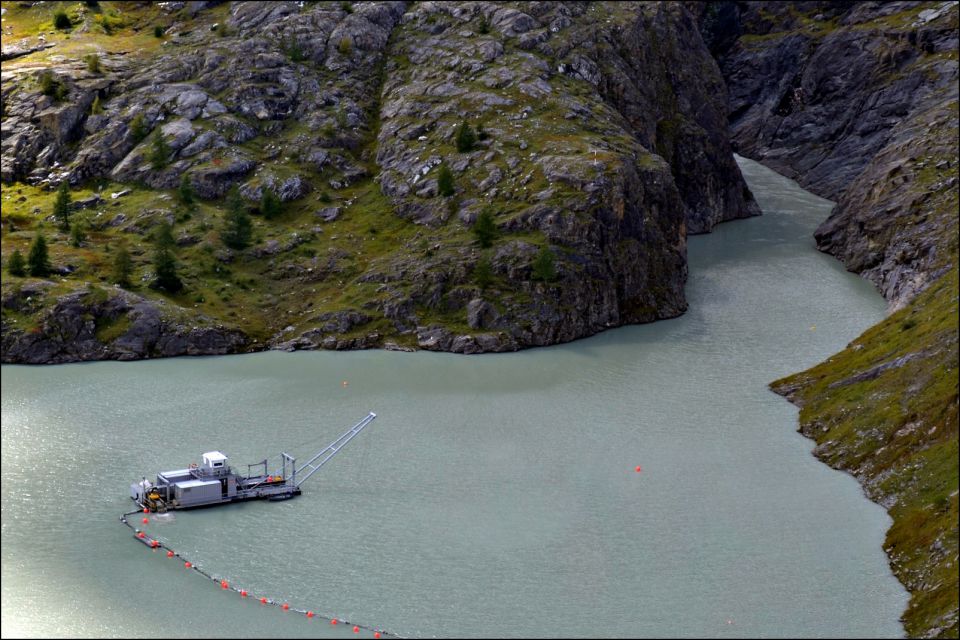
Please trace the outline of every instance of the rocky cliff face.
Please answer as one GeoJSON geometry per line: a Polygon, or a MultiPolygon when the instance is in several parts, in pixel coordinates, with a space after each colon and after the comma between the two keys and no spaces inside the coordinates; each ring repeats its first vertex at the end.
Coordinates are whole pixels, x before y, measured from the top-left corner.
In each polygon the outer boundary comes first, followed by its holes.
{"type": "Polygon", "coordinates": [[[818,443],[813,453],[832,466],[852,473],[864,486],[869,497],[887,508],[894,520],[884,545],[894,571],[913,596],[903,619],[910,637],[957,637],[957,464],[958,108],[957,96],[958,6],[955,2],[723,2],[691,5],[728,83],[734,143],[741,152],[793,177],[809,189],[838,201],[836,209],[816,232],[817,247],[840,258],[848,268],[873,281],[896,312],[824,363],[771,385],[801,407],[800,430],[818,443]]]}
{"type": "MultiPolygon", "coordinates": [[[[726,132],[724,83],[690,13],[676,3],[216,2],[140,4],[74,13],[72,38],[16,39],[3,67],[3,178],[12,213],[5,221],[4,255],[25,245],[49,210],[37,204],[58,182],[68,181],[91,206],[83,220],[91,234],[75,248],[54,232],[54,258],[71,265],[61,288],[79,299],[88,283],[106,279],[105,246],[126,241],[137,245],[140,283],[152,278],[141,241],[161,219],[175,225],[186,290],[169,301],[247,338],[210,348],[354,348],[395,345],[469,353],[508,350],[572,340],[623,324],[674,316],[684,311],[685,234],[709,231],[717,222],[759,213],[734,163],[726,132]],[[229,250],[218,241],[223,195],[237,185],[253,211],[267,189],[285,203],[280,219],[255,219],[254,247],[229,250]],[[492,214],[496,229],[493,247],[478,247],[472,231],[483,210],[492,214]],[[187,208],[170,197],[184,177],[201,201],[187,208]],[[118,47],[111,21],[130,30],[138,49],[118,47]],[[464,122],[475,132],[475,143],[459,150],[454,136],[464,122]],[[454,187],[440,189],[439,175],[449,169],[454,187]]],[[[4,361],[42,361],[47,352],[25,337],[53,326],[11,314],[4,316],[4,361]]],[[[5,16],[29,34],[44,8],[22,3],[5,16]]],[[[83,358],[115,357],[110,344],[82,350],[83,358]]]]}
{"type": "Polygon", "coordinates": [[[903,305],[943,272],[947,264],[949,228],[956,230],[956,216],[931,217],[927,199],[956,188],[958,65],[958,8],[954,2],[890,2],[886,3],[814,2],[782,3],[716,3],[709,15],[704,7],[700,16],[718,55],[730,95],[730,120],[734,144],[740,152],[794,178],[816,193],[838,201],[838,208],[816,233],[819,248],[840,258],[848,267],[874,282],[895,309],[903,305]],[[740,33],[736,41],[722,35],[740,33]]]}
{"type": "Polygon", "coordinates": [[[5,293],[0,304],[5,311],[37,316],[37,324],[27,330],[11,327],[4,331],[2,348],[7,361],[29,364],[43,364],[98,360],[131,360],[188,355],[217,355],[241,352],[249,345],[249,339],[240,331],[227,329],[208,318],[192,314],[185,309],[151,301],[129,292],[117,289],[110,291],[97,287],[60,295],[55,294],[56,284],[49,281],[39,281],[5,293]]]}

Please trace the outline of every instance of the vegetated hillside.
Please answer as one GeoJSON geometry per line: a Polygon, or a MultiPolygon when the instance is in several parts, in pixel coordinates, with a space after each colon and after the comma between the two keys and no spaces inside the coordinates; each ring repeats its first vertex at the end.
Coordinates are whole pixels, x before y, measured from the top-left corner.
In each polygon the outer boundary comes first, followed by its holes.
{"type": "Polygon", "coordinates": [[[818,443],[814,454],[832,466],[849,471],[863,483],[868,496],[886,507],[894,519],[885,544],[894,572],[913,595],[903,621],[910,637],[957,637],[958,633],[958,244],[958,5],[954,2],[719,2],[695,8],[706,40],[718,59],[728,85],[733,142],[740,152],[791,176],[814,192],[838,200],[837,208],[815,233],[818,247],[842,259],[848,268],[875,282],[895,312],[824,363],[771,385],[801,407],[800,430],[818,443]]]}
{"type": "Polygon", "coordinates": [[[3,361],[39,363],[242,351],[266,348],[419,348],[463,352],[500,351],[567,341],[623,324],[674,316],[685,310],[686,232],[708,232],[717,222],[759,213],[734,163],[726,132],[724,84],[691,16],[679,3],[296,2],[4,3],[2,190],[4,265],[17,250],[25,258],[40,231],[49,245],[51,276],[41,267],[3,278],[3,361]],[[69,184],[70,215],[54,215],[58,187],[69,184]]]}

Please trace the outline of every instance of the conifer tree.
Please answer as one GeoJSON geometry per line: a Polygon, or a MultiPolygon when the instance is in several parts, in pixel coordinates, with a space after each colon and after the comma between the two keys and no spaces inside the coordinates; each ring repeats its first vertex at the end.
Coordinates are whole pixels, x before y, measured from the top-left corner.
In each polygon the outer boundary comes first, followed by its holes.
{"type": "Polygon", "coordinates": [[[71,204],[72,200],[69,189],[69,185],[67,180],[63,180],[60,184],[54,204],[53,211],[53,215],[57,221],[61,231],[69,231],[70,227],[71,204]]]}
{"type": "Polygon", "coordinates": [[[177,190],[177,197],[181,204],[189,206],[189,205],[193,204],[195,195],[191,182],[187,173],[183,173],[177,190]]]}
{"type": "Polygon", "coordinates": [[[26,275],[26,263],[18,248],[14,251],[9,260],[7,266],[8,273],[13,276],[22,277],[26,275]]]}
{"type": "Polygon", "coordinates": [[[492,246],[497,234],[497,230],[491,209],[488,207],[482,210],[477,219],[473,227],[473,231],[481,247],[486,248],[492,246]]]}
{"type": "Polygon", "coordinates": [[[480,287],[481,291],[486,290],[493,282],[494,274],[490,260],[486,257],[481,257],[476,264],[473,271],[473,281],[480,287]]]}
{"type": "Polygon", "coordinates": [[[152,167],[156,170],[160,170],[164,168],[169,164],[170,160],[171,149],[163,136],[159,128],[154,135],[149,159],[152,167]]]}
{"type": "Polygon", "coordinates": [[[449,167],[445,164],[442,164],[439,170],[438,181],[438,191],[441,196],[447,197],[453,195],[455,191],[454,181],[454,177],[449,167]]]}
{"type": "Polygon", "coordinates": [[[458,151],[462,153],[471,151],[476,140],[475,135],[469,124],[465,121],[463,121],[458,130],[456,137],[456,146],[458,151]]]}
{"type": "Polygon", "coordinates": [[[553,253],[548,247],[543,246],[532,264],[533,272],[533,278],[548,282],[553,281],[556,277],[555,258],[553,253]]]}
{"type": "Polygon", "coordinates": [[[265,219],[273,219],[281,213],[282,209],[282,204],[280,199],[270,188],[264,187],[262,191],[260,210],[265,219]]]}
{"type": "Polygon", "coordinates": [[[129,279],[132,272],[133,267],[131,258],[125,244],[120,244],[115,253],[112,267],[111,280],[122,287],[127,287],[131,284],[129,279]]]}
{"type": "Polygon", "coordinates": [[[249,245],[252,237],[252,223],[248,212],[237,187],[235,185],[227,195],[227,210],[224,217],[220,236],[225,245],[233,249],[243,249],[249,245]]]}
{"type": "Polygon", "coordinates": [[[30,248],[27,261],[29,275],[36,277],[44,277],[50,274],[51,268],[46,242],[42,233],[38,232],[30,248]]]}
{"type": "Polygon", "coordinates": [[[177,273],[177,264],[173,249],[175,245],[171,225],[164,221],[158,228],[154,237],[155,248],[153,262],[155,273],[154,286],[170,293],[176,293],[184,287],[177,273]]]}

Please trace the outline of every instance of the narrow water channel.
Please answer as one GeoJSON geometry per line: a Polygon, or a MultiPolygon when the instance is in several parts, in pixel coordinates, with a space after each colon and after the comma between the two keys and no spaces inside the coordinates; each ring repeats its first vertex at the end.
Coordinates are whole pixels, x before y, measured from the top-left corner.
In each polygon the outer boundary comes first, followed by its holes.
{"type": "Polygon", "coordinates": [[[2,634],[41,637],[371,637],[241,599],[135,542],[116,518],[130,507],[129,483],[198,460],[201,452],[219,448],[241,466],[287,450],[303,459],[372,410],[379,418],[306,484],[301,498],[279,503],[251,503],[177,514],[170,522],[151,521],[147,529],[218,576],[260,595],[397,632],[405,636],[836,637],[900,637],[907,594],[891,573],[881,546],[890,519],[880,507],[867,501],[855,480],[814,460],[810,442],[797,434],[797,409],[766,389],[771,380],[822,361],[883,316],[885,303],[870,285],[815,250],[811,233],[832,205],[754,162],[739,160],[765,216],[721,225],[712,235],[690,238],[689,311],[679,319],[617,329],[576,343],[509,354],[474,356],[376,351],[272,353],[222,357],[32,367],[2,366],[2,634]]]}

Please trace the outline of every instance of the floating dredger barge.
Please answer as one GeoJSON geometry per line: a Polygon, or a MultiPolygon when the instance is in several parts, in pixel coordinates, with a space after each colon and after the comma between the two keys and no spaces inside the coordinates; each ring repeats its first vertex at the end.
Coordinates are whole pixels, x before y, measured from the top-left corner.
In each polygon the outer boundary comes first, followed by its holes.
{"type": "Polygon", "coordinates": [[[366,417],[298,468],[294,458],[286,453],[281,453],[281,472],[271,475],[267,467],[268,461],[247,465],[247,475],[236,474],[228,464],[228,457],[219,451],[203,453],[201,465],[191,464],[189,468],[158,473],[155,484],[145,478],[131,485],[131,498],[142,508],[161,513],[168,510],[204,507],[256,499],[285,500],[301,494],[300,486],[304,482],[375,418],[376,414],[371,412],[366,417]],[[253,468],[262,466],[263,474],[253,474],[253,468]]]}

